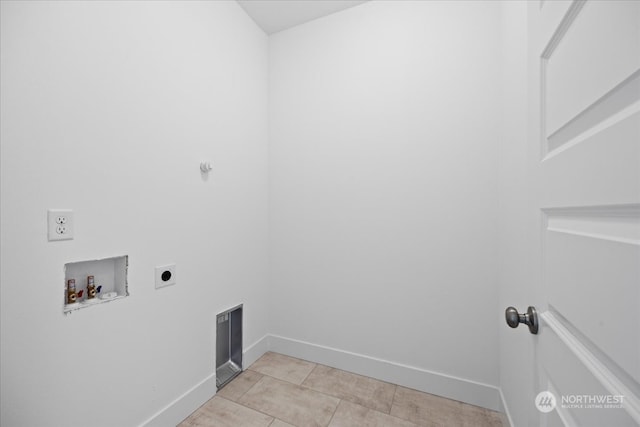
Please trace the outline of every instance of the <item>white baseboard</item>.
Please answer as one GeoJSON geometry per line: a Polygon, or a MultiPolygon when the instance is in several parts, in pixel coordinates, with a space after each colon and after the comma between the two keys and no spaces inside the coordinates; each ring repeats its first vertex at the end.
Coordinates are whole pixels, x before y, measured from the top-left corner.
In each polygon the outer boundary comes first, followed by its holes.
{"type": "Polygon", "coordinates": [[[500,397],[500,409],[502,421],[503,426],[509,426],[513,427],[515,425],[514,424],[507,406],[505,398],[501,388],[499,391],[500,397]]]}
{"type": "MultiPolygon", "coordinates": [[[[215,372],[206,378],[172,402],[149,419],[140,425],[143,427],[174,427],[215,395],[217,391],[215,372]]],[[[252,364],[266,352],[269,350],[269,337],[266,335],[259,340],[248,347],[243,352],[243,364],[245,368],[252,364]]]]}
{"type": "Polygon", "coordinates": [[[216,389],[215,372],[180,396],[141,425],[145,427],[174,427],[207,401],[216,394],[216,389]]]}
{"type": "MultiPolygon", "coordinates": [[[[497,387],[376,358],[319,345],[274,335],[265,335],[243,351],[243,369],[247,368],[268,351],[272,351],[366,376],[425,392],[498,411],[503,412],[510,425],[513,425],[504,401],[504,397],[497,387]]],[[[206,378],[179,397],[142,424],[141,427],[173,427],[183,420],[213,396],[217,390],[214,372],[206,378]]]]}
{"type": "Polygon", "coordinates": [[[272,351],[366,376],[425,392],[445,397],[500,412],[502,402],[499,389],[497,387],[448,375],[341,350],[274,335],[270,335],[268,339],[267,348],[272,351]]]}
{"type": "Polygon", "coordinates": [[[251,345],[245,348],[243,352],[243,369],[247,368],[257,360],[265,353],[269,350],[269,340],[270,336],[267,334],[257,341],[251,345]]]}

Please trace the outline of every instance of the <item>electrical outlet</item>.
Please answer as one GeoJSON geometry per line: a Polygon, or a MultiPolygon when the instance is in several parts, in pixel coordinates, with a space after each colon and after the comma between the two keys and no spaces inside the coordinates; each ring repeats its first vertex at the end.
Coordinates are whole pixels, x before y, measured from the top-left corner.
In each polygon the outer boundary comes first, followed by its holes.
{"type": "Polygon", "coordinates": [[[74,238],[74,230],[73,211],[66,209],[49,209],[47,214],[48,222],[48,241],[66,240],[70,240],[74,238]]]}
{"type": "Polygon", "coordinates": [[[156,289],[176,284],[176,264],[170,264],[163,266],[157,266],[155,269],[155,285],[156,289]]]}

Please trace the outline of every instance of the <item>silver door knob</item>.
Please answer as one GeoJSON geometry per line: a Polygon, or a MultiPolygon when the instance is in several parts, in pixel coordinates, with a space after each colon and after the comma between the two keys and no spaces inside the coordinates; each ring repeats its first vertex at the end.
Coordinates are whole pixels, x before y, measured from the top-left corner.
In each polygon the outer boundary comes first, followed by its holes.
{"type": "Polygon", "coordinates": [[[524,323],[528,326],[529,330],[532,334],[538,334],[538,319],[536,310],[534,306],[529,306],[527,312],[524,314],[519,314],[517,310],[513,307],[508,307],[505,311],[505,318],[508,325],[512,328],[517,328],[520,323],[524,323]]]}

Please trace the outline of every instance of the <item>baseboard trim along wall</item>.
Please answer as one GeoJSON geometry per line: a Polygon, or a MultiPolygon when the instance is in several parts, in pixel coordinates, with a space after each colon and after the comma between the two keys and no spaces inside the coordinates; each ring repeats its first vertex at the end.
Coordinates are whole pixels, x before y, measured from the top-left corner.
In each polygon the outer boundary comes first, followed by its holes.
{"type": "Polygon", "coordinates": [[[496,411],[503,411],[500,391],[497,387],[448,375],[341,350],[274,335],[269,335],[267,348],[272,351],[366,376],[421,391],[445,397],[496,411]]]}
{"type": "MultiPolygon", "coordinates": [[[[142,424],[141,427],[162,427],[175,426],[183,420],[215,395],[217,391],[215,371],[212,374],[183,394],[142,424]]],[[[269,337],[265,335],[260,339],[246,348],[243,352],[243,369],[245,369],[253,363],[269,350],[269,337]]]]}
{"type": "MultiPolygon", "coordinates": [[[[274,335],[266,335],[243,350],[243,369],[247,368],[268,351],[271,351],[325,365],[425,392],[445,397],[497,411],[504,412],[510,424],[511,420],[506,409],[503,396],[497,387],[473,381],[371,357],[346,351],[274,335]]],[[[178,398],[141,425],[145,427],[163,427],[176,425],[212,397],[216,392],[215,373],[212,374],[178,398]]]]}
{"type": "Polygon", "coordinates": [[[515,425],[514,424],[507,406],[505,397],[501,389],[499,390],[500,400],[500,405],[499,409],[502,414],[501,415],[502,423],[504,426],[508,426],[512,427],[515,425]]]}
{"type": "Polygon", "coordinates": [[[140,427],[160,427],[175,426],[208,400],[216,393],[215,370],[213,373],[169,404],[146,421],[140,427]]]}
{"type": "Polygon", "coordinates": [[[270,350],[269,344],[270,344],[270,335],[266,335],[251,345],[247,347],[243,352],[243,370],[246,369],[261,357],[265,353],[270,350]]]}

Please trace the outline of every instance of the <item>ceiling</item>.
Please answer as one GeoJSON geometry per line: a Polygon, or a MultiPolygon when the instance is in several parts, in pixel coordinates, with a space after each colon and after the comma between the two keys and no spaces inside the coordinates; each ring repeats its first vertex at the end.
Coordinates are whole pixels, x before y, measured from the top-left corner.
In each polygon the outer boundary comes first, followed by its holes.
{"type": "Polygon", "coordinates": [[[240,5],[247,13],[267,34],[271,34],[354,6],[364,3],[368,0],[237,0],[240,5]]]}

